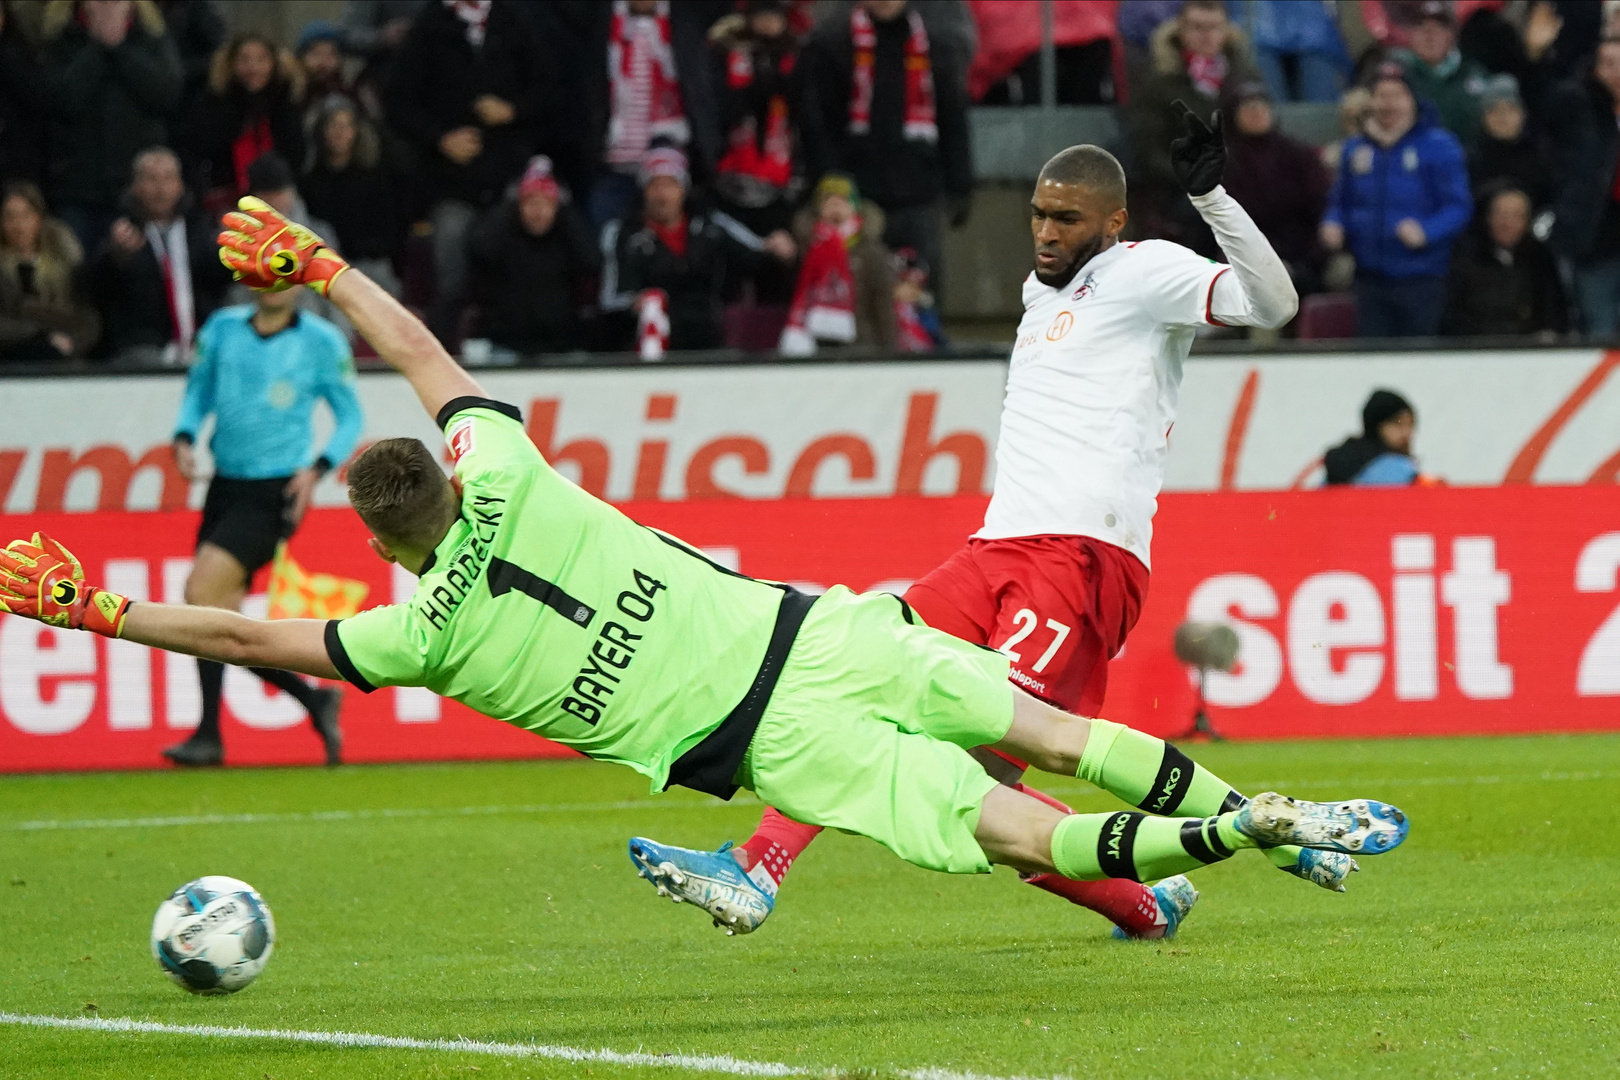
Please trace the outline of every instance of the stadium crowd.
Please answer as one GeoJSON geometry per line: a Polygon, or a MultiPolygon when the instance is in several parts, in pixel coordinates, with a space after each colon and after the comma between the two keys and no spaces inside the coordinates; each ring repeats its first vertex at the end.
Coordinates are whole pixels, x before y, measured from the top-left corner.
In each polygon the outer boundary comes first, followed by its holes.
{"type": "MultiPolygon", "coordinates": [[[[307,23],[292,44],[229,28],[210,0],[0,0],[0,362],[137,357],[185,363],[207,313],[240,297],[213,252],[218,217],[243,194],[257,194],[321,234],[412,307],[471,364],[598,351],[740,347],[800,355],[842,344],[921,354],[946,344],[934,298],[944,273],[942,230],[967,221],[974,191],[969,105],[1029,106],[1040,101],[1041,3],[1020,0],[347,0],[337,21],[307,23]]],[[[1226,184],[1282,254],[1305,301],[1293,331],[1306,336],[1613,335],[1620,319],[1620,3],[1564,0],[1056,0],[1056,101],[1116,107],[1131,184],[1132,236],[1169,237],[1218,258],[1213,239],[1174,182],[1167,151],[1175,99],[1226,125],[1226,184]],[[1280,102],[1338,103],[1344,138],[1319,148],[1279,130],[1280,102]]]]}

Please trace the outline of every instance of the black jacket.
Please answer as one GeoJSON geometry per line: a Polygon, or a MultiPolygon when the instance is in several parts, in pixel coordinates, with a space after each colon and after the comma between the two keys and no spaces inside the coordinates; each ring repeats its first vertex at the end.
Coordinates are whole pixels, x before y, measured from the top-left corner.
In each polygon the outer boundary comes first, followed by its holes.
{"type": "MultiPolygon", "coordinates": [[[[102,333],[94,354],[97,358],[111,358],[135,347],[163,347],[174,335],[162,268],[149,243],[127,257],[106,242],[86,268],[87,290],[103,320],[102,333]]],[[[199,328],[220,302],[232,276],[219,262],[215,240],[219,230],[218,221],[190,212],[187,217],[187,244],[194,302],[195,327],[199,328]]],[[[139,229],[146,223],[126,198],[121,209],[139,229]]]]}
{"type": "Polygon", "coordinates": [[[621,221],[609,223],[603,234],[603,250],[611,252],[604,268],[602,288],[605,312],[620,313],[621,328],[614,345],[628,349],[633,343],[634,318],[623,316],[643,289],[662,289],[667,293],[672,349],[714,349],[723,346],[722,297],[728,270],[745,275],[771,257],[762,250],[759,238],[724,213],[688,204],[688,236],[685,254],[677,255],[644,223],[639,207],[621,221]]]}
{"type": "Polygon", "coordinates": [[[803,131],[810,176],[817,177],[833,169],[853,174],[863,195],[888,210],[930,204],[944,195],[965,196],[972,192],[973,179],[964,72],[951,48],[930,39],[938,134],[937,144],[904,137],[906,43],[910,33],[908,18],[902,16],[886,23],[874,20],[876,39],[873,97],[868,134],[856,136],[848,133],[854,50],[848,20],[827,20],[811,35],[802,53],[805,101],[803,131]]]}
{"type": "Polygon", "coordinates": [[[0,180],[19,178],[40,182],[44,177],[44,117],[48,107],[38,63],[30,45],[13,19],[7,19],[0,33],[0,180]]]}
{"type": "Polygon", "coordinates": [[[1522,335],[1547,331],[1564,332],[1569,329],[1568,310],[1555,261],[1544,245],[1528,232],[1505,262],[1490,239],[1477,227],[1466,233],[1455,247],[1447,283],[1447,301],[1441,332],[1452,335],[1522,335]]]}
{"type": "Polygon", "coordinates": [[[1482,131],[1468,159],[1471,184],[1477,200],[1491,186],[1504,182],[1524,192],[1530,199],[1533,207],[1538,210],[1548,205],[1552,197],[1552,176],[1544,150],[1526,132],[1518,141],[1506,142],[1492,138],[1482,131]]]}
{"type": "Polygon", "coordinates": [[[1616,128],[1613,97],[1590,74],[1558,88],[1549,111],[1552,128],[1549,143],[1553,150],[1554,209],[1557,217],[1549,242],[1555,253],[1568,258],[1620,255],[1620,238],[1613,227],[1605,229],[1606,219],[1613,219],[1611,194],[1620,147],[1620,135],[1616,128]]]}
{"type": "Polygon", "coordinates": [[[305,146],[301,112],[287,83],[278,76],[262,92],[252,95],[233,83],[221,93],[210,91],[197,98],[190,110],[184,127],[183,144],[190,189],[203,194],[225,188],[237,195],[246,193],[237,183],[233,144],[248,126],[266,120],[275,152],[296,172],[303,164],[305,146]]]}
{"type": "Polygon", "coordinates": [[[49,188],[54,206],[70,205],[111,212],[130,179],[130,164],[137,151],[169,141],[168,119],[180,104],[182,69],[176,49],[163,31],[157,9],[136,5],[134,22],[122,44],[111,51],[91,37],[73,16],[72,6],[47,8],[45,96],[52,110],[49,138],[49,188]],[[66,21],[54,24],[58,10],[66,21]]]}
{"type": "Polygon", "coordinates": [[[360,259],[395,258],[403,244],[404,232],[392,176],[381,166],[364,167],[353,165],[340,173],[325,165],[318,165],[299,180],[298,189],[311,215],[330,223],[336,234],[332,239],[343,256],[351,260],[360,259]]]}
{"type": "Polygon", "coordinates": [[[432,3],[421,10],[390,66],[392,76],[385,101],[388,120],[395,129],[419,154],[424,197],[431,203],[453,198],[479,206],[493,205],[509,182],[516,180],[537,148],[545,148],[552,134],[553,117],[562,111],[551,68],[529,22],[515,11],[510,0],[495,0],[489,14],[484,45],[476,49],[468,42],[464,22],[444,4],[432,3]],[[480,128],[484,150],[465,165],[456,165],[440,151],[439,142],[449,131],[466,126],[480,128]],[[511,122],[495,127],[484,127],[473,109],[474,100],[487,93],[511,103],[516,114],[511,122]]]}
{"type": "Polygon", "coordinates": [[[482,333],[497,345],[528,355],[571,351],[585,347],[581,309],[600,267],[600,258],[591,234],[573,205],[561,204],[551,230],[537,238],[522,228],[516,201],[509,198],[491,210],[478,224],[469,240],[474,296],[482,309],[482,333]]]}

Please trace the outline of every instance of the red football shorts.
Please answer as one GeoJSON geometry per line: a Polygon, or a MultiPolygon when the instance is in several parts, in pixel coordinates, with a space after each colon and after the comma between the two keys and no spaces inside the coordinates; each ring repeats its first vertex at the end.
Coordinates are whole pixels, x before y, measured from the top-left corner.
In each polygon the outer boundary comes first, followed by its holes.
{"type": "Polygon", "coordinates": [[[1027,691],[1066,710],[1086,717],[1098,715],[1105,697],[1108,661],[1119,652],[1139,615],[1147,593],[1150,572],[1135,556],[1112,544],[1084,536],[1041,536],[1009,539],[972,539],[946,562],[916,582],[904,597],[927,625],[1002,652],[1012,661],[1010,679],[1027,691]]]}

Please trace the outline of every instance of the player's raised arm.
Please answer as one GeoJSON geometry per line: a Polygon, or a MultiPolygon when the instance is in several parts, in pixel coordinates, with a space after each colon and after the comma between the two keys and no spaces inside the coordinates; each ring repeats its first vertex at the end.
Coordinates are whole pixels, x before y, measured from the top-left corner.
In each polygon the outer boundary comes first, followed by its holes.
{"type": "Polygon", "coordinates": [[[1181,101],[1175,102],[1186,134],[1171,143],[1171,165],[1192,203],[1213,232],[1233,271],[1217,279],[1209,304],[1210,314],[1222,324],[1279,328],[1292,319],[1298,308],[1298,295],[1285,265],[1246,211],[1220,185],[1226,157],[1219,111],[1208,126],[1181,101]]]}
{"type": "Polygon", "coordinates": [[[78,558],[53,539],[36,532],[31,541],[15,540],[0,552],[0,612],[36,620],[58,628],[80,630],[240,666],[277,668],[335,680],[340,677],[324,646],[324,620],[254,620],[224,609],[139,602],[86,583],[78,558]]]}
{"type": "Polygon", "coordinates": [[[428,414],[435,418],[446,403],[462,397],[488,398],[486,392],[449,355],[425,325],[377,284],[350,266],[317,235],[285,218],[265,202],[248,196],[239,201],[239,210],[225,215],[219,240],[221,261],[235,273],[236,278],[255,290],[276,290],[303,284],[323,294],[342,311],[385,361],[409,380],[428,414]]]}

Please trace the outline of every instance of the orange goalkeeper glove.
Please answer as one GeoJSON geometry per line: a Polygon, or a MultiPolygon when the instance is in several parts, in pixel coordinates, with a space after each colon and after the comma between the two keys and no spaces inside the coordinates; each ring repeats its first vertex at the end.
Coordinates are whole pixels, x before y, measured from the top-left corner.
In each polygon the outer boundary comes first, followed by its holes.
{"type": "Polygon", "coordinates": [[[0,612],[15,614],[61,628],[84,629],[112,638],[120,637],[130,603],[129,598],[86,584],[82,568],[76,557],[56,541],[36,531],[31,542],[16,539],[0,552],[0,612]]]}
{"type": "Polygon", "coordinates": [[[225,230],[217,237],[220,261],[234,272],[235,278],[257,291],[281,291],[299,284],[306,285],[325,296],[335,280],[349,265],[318,236],[306,228],[291,221],[262,200],[247,195],[238,201],[239,210],[227,213],[222,220],[225,230]]]}

